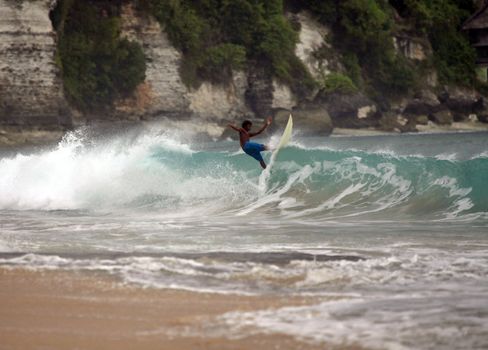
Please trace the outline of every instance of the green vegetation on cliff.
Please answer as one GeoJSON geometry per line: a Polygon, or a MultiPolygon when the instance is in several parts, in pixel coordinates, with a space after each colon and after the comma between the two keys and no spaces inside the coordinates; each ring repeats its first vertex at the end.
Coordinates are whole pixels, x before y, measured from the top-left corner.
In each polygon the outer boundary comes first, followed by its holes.
{"type": "Polygon", "coordinates": [[[331,1],[311,0],[306,2],[296,1],[291,1],[296,9],[307,9],[317,16],[320,22],[331,27],[333,34],[331,40],[332,44],[343,54],[345,66],[348,74],[354,82],[374,95],[378,92],[392,94],[403,94],[415,86],[416,78],[415,66],[396,52],[393,43],[394,22],[391,8],[387,1],[377,0],[335,0],[331,1]]]}
{"type": "MultiPolygon", "coordinates": [[[[355,92],[359,89],[373,97],[403,95],[421,86],[426,68],[437,70],[440,83],[473,86],[475,82],[475,52],[460,29],[461,23],[476,9],[472,0],[260,0],[124,0],[134,2],[140,10],[155,17],[161,24],[173,45],[183,53],[180,73],[185,84],[196,87],[203,80],[219,83],[230,82],[234,70],[260,68],[261,72],[287,83],[297,95],[304,96],[317,86],[329,91],[355,92]],[[307,9],[321,22],[331,28],[332,34],[328,39],[334,50],[341,55],[341,68],[321,81],[315,81],[295,53],[300,24],[295,21],[292,13],[307,9]],[[394,39],[398,34],[429,39],[434,54],[422,63],[407,59],[394,47],[394,39]]],[[[52,13],[52,19],[58,33],[58,53],[67,95],[74,104],[85,111],[111,105],[115,99],[130,94],[145,78],[145,59],[141,46],[120,37],[119,9],[123,0],[60,0],[52,13]]]]}
{"type": "Polygon", "coordinates": [[[285,6],[293,11],[307,9],[323,23],[331,27],[333,32],[331,43],[343,56],[346,73],[356,86],[374,96],[380,94],[399,95],[414,89],[419,83],[423,68],[408,60],[395,50],[393,38],[399,27],[394,17],[397,11],[411,21],[419,20],[421,25],[411,22],[420,31],[424,31],[432,41],[435,54],[431,60],[439,72],[441,82],[470,83],[474,75],[472,50],[464,36],[457,30],[461,20],[466,17],[468,0],[464,0],[465,5],[448,0],[446,7],[439,6],[441,0],[408,0],[402,3],[401,11],[395,1],[379,0],[310,0],[306,1],[292,0],[283,1],[247,0],[138,0],[140,7],[155,15],[167,32],[171,41],[184,55],[181,73],[186,85],[197,85],[200,80],[227,81],[230,77],[232,70],[258,64],[299,92],[305,92],[315,84],[294,51],[297,40],[297,27],[285,17],[285,6]],[[438,10],[438,15],[431,14],[438,10]]]}
{"type": "Polygon", "coordinates": [[[231,78],[232,70],[257,65],[264,67],[270,74],[287,83],[298,93],[305,91],[315,85],[313,80],[300,60],[295,56],[294,51],[298,38],[297,32],[285,17],[282,0],[202,0],[198,1],[184,0],[139,0],[139,6],[154,15],[162,25],[174,46],[181,50],[184,56],[181,72],[184,81],[187,85],[196,86],[203,79],[224,82],[231,78]]]}
{"type": "Polygon", "coordinates": [[[333,93],[335,92],[348,94],[346,93],[353,93],[357,91],[357,87],[349,77],[344,75],[340,73],[329,73],[325,78],[322,86],[325,91],[329,93],[333,93]]]}
{"type": "MultiPolygon", "coordinates": [[[[438,74],[441,83],[454,84],[473,85],[475,78],[475,52],[469,44],[467,37],[460,30],[461,23],[476,9],[472,0],[338,0],[324,1],[320,0],[298,1],[289,0],[296,9],[307,9],[314,13],[321,22],[332,27],[333,33],[333,43],[350,61],[351,57],[360,65],[362,78],[375,90],[380,92],[403,93],[416,86],[422,71],[423,66],[416,66],[397,53],[393,45],[393,38],[400,28],[399,22],[405,21],[409,30],[413,30],[415,35],[426,36],[431,43],[434,53],[431,61],[438,74]],[[394,19],[395,11],[401,16],[402,20],[394,19]]],[[[358,74],[349,70],[352,79],[357,80],[353,76],[358,74]]]]}
{"type": "Polygon", "coordinates": [[[470,0],[405,0],[407,1],[390,0],[391,4],[395,7],[402,17],[407,18],[418,33],[427,35],[432,45],[434,52],[434,64],[439,74],[440,81],[443,83],[453,83],[467,85],[472,85],[475,79],[475,66],[476,52],[470,45],[466,37],[460,30],[461,25],[468,16],[476,10],[474,2],[470,0]]]}
{"type": "Polygon", "coordinates": [[[118,5],[115,3],[80,0],[63,0],[58,2],[57,6],[50,15],[58,34],[58,56],[62,70],[64,86],[68,98],[74,105],[83,110],[89,110],[100,109],[111,105],[115,99],[129,95],[145,78],[145,56],[140,45],[120,37],[120,25],[118,15],[118,5]]]}

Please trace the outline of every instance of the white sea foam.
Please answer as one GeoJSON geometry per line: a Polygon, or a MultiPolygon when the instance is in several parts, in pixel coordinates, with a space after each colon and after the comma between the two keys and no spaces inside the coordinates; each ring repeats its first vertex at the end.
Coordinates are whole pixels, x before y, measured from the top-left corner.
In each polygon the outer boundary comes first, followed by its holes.
{"type": "Polygon", "coordinates": [[[481,158],[488,158],[488,151],[485,151],[481,153],[476,156],[472,157],[472,159],[481,158]]]}
{"type": "Polygon", "coordinates": [[[299,171],[292,174],[288,179],[285,185],[280,188],[274,188],[268,189],[266,183],[269,176],[267,173],[263,172],[261,180],[260,178],[260,183],[265,190],[264,194],[258,199],[253,203],[239,211],[236,215],[241,216],[246,215],[268,204],[277,202],[281,202],[283,194],[290,190],[291,186],[296,183],[300,183],[304,181],[304,179],[308,178],[313,171],[312,166],[305,166],[299,171]]]}
{"type": "Polygon", "coordinates": [[[0,253],[10,252],[14,251],[14,248],[13,248],[11,243],[6,241],[5,240],[0,238],[0,253]]]}
{"type": "Polygon", "coordinates": [[[188,177],[185,170],[177,167],[178,163],[186,158],[190,161],[195,153],[189,146],[165,134],[145,134],[128,143],[123,139],[116,138],[95,143],[85,139],[83,132],[69,133],[55,149],[29,155],[19,154],[12,158],[0,158],[0,209],[88,209],[124,207],[128,205],[144,206],[146,202],[167,201],[171,204],[188,201],[210,200],[216,197],[232,201],[234,197],[253,189],[238,184],[240,174],[228,176],[232,169],[225,169],[225,163],[202,170],[193,177],[188,177]]]}
{"type": "Polygon", "coordinates": [[[458,154],[456,153],[451,153],[449,154],[441,154],[436,156],[435,158],[439,160],[456,161],[458,158],[458,154]]]}
{"type": "Polygon", "coordinates": [[[292,307],[254,312],[234,312],[223,315],[220,320],[229,337],[236,333],[240,336],[265,333],[284,334],[312,343],[345,346],[359,345],[374,349],[457,349],[461,348],[482,349],[488,335],[486,324],[486,276],[484,272],[488,266],[488,259],[484,256],[486,249],[477,253],[451,254],[433,249],[414,249],[403,246],[395,250],[398,255],[355,262],[349,261],[334,261],[319,264],[305,261],[296,261],[291,266],[296,270],[304,269],[304,277],[298,283],[304,290],[309,285],[321,286],[325,290],[356,291],[360,295],[343,294],[342,298],[310,306],[292,307]]]}
{"type": "Polygon", "coordinates": [[[404,350],[409,349],[458,349],[462,348],[481,349],[484,343],[483,339],[488,335],[483,316],[477,312],[480,298],[487,302],[486,296],[466,296],[461,293],[456,297],[440,297],[435,300],[421,296],[404,295],[400,294],[394,297],[332,301],[310,306],[290,307],[274,310],[244,313],[240,312],[228,313],[221,317],[220,321],[230,327],[230,332],[240,335],[266,333],[274,333],[290,335],[309,342],[351,346],[358,345],[374,349],[404,350]],[[408,303],[409,307],[405,309],[404,304],[408,303]]]}
{"type": "Polygon", "coordinates": [[[424,250],[417,248],[398,247],[393,250],[392,255],[361,260],[335,259],[325,261],[295,260],[283,265],[253,261],[242,262],[229,260],[209,259],[198,260],[187,258],[166,256],[158,257],[83,258],[63,257],[48,255],[28,254],[17,257],[0,258],[1,265],[46,269],[91,270],[103,271],[115,274],[127,282],[135,282],[148,286],[164,288],[175,284],[196,290],[200,287],[206,290],[212,289],[217,292],[230,292],[257,293],[278,290],[289,293],[310,293],[320,295],[324,292],[353,291],[373,288],[377,290],[383,289],[386,293],[390,290],[408,289],[412,292],[429,290],[425,286],[436,285],[438,289],[455,291],[457,283],[463,281],[467,289],[469,284],[472,291],[483,290],[486,286],[475,287],[481,281],[486,281],[485,271],[488,267],[488,259],[485,255],[487,250],[479,249],[478,253],[446,253],[435,250],[424,250]]]}

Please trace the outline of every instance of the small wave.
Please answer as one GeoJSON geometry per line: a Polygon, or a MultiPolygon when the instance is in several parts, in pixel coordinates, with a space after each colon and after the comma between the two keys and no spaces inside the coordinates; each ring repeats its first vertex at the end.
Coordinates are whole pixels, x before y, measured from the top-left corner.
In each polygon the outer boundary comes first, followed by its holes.
{"type": "Polygon", "coordinates": [[[198,292],[228,293],[249,295],[279,291],[294,290],[301,288],[296,282],[304,277],[304,266],[295,265],[295,261],[310,261],[314,263],[335,260],[347,260],[356,261],[362,258],[356,256],[336,255],[314,255],[297,252],[274,252],[259,253],[219,252],[217,253],[191,254],[172,254],[160,256],[133,256],[129,255],[111,256],[91,256],[85,258],[53,255],[27,254],[3,254],[0,258],[0,266],[13,268],[19,267],[37,270],[61,270],[96,271],[108,273],[116,276],[125,282],[153,288],[192,290],[198,292]],[[288,266],[297,267],[289,270],[288,266]]]}
{"type": "Polygon", "coordinates": [[[100,271],[116,275],[126,282],[141,284],[146,287],[171,288],[176,285],[195,290],[203,289],[217,292],[254,293],[259,294],[266,293],[322,295],[324,293],[370,289],[399,290],[407,287],[411,290],[427,290],[426,286],[433,285],[449,290],[462,283],[485,288],[482,282],[486,279],[485,272],[488,267],[488,260],[482,255],[486,253],[482,248],[478,252],[468,253],[459,252],[450,254],[432,250],[404,247],[396,247],[387,255],[378,257],[338,254],[310,254],[298,251],[270,252],[234,252],[178,253],[149,256],[145,255],[138,256],[119,254],[92,255],[87,257],[29,254],[3,254],[0,258],[0,264],[4,266],[23,267],[34,269],[100,271]]]}

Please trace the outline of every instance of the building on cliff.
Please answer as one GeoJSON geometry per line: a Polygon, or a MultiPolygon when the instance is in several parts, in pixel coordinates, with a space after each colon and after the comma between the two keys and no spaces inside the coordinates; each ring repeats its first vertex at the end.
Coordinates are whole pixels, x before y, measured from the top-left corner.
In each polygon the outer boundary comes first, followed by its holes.
{"type": "Polygon", "coordinates": [[[476,12],[463,23],[462,30],[468,32],[472,46],[477,50],[477,59],[476,63],[478,67],[478,77],[483,81],[488,81],[488,1],[485,1],[476,12]]]}

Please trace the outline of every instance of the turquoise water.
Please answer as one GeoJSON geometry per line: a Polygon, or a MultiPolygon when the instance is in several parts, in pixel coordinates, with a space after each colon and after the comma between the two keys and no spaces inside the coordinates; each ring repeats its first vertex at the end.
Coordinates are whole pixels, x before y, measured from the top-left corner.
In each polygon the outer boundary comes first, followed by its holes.
{"type": "Polygon", "coordinates": [[[219,320],[226,332],[281,332],[312,342],[339,344],[361,344],[372,349],[488,349],[488,133],[477,133],[296,139],[280,152],[268,175],[262,173],[257,162],[239,151],[238,144],[230,141],[198,143],[176,131],[162,133],[156,128],[105,138],[91,137],[89,130],[81,130],[67,135],[58,146],[37,151],[4,153],[0,160],[0,265],[45,269],[85,270],[109,273],[127,282],[150,287],[258,295],[298,295],[335,296],[334,300],[307,307],[285,308],[270,312],[228,314],[219,320]]]}

